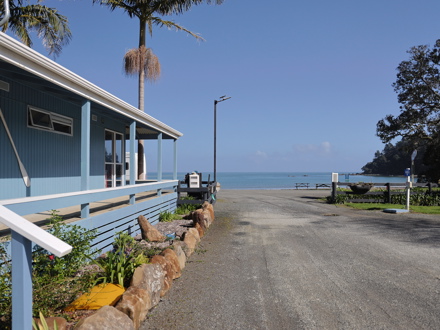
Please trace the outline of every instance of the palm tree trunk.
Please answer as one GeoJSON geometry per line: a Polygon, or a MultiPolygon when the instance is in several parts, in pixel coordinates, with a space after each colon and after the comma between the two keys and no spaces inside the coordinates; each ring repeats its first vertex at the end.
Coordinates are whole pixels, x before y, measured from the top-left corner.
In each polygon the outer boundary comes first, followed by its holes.
{"type": "MultiPolygon", "coordinates": [[[[140,70],[139,74],[138,95],[138,107],[141,111],[145,112],[144,106],[145,100],[144,102],[145,84],[145,74],[144,70],[140,70]]],[[[138,180],[145,180],[144,165],[144,141],[139,139],[138,144],[138,180]]],[[[146,45],[146,22],[140,21],[139,48],[146,45]]]]}

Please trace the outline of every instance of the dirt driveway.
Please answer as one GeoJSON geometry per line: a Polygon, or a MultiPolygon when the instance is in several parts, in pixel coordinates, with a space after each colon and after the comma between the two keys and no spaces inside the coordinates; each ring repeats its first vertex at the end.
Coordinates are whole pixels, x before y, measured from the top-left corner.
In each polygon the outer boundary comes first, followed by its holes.
{"type": "Polygon", "coordinates": [[[141,329],[440,329],[440,216],[401,214],[352,210],[323,203],[316,198],[329,193],[318,191],[275,190],[257,191],[220,190],[215,208],[217,219],[202,241],[197,253],[191,257],[180,279],[176,280],[171,290],[159,305],[153,310],[141,329]]]}

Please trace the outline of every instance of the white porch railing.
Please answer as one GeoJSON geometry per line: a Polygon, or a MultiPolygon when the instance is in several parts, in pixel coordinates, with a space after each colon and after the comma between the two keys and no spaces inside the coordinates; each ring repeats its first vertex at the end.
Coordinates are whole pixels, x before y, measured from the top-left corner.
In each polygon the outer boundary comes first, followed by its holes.
{"type": "Polygon", "coordinates": [[[114,233],[127,228],[133,230],[138,214],[148,214],[150,220],[158,218],[159,213],[163,210],[170,210],[177,205],[177,180],[166,180],[158,182],[153,182],[112,188],[92,190],[69,193],[4,200],[0,200],[0,222],[4,224],[11,229],[12,282],[12,327],[19,330],[32,328],[32,243],[37,244],[55,255],[60,257],[70,252],[73,248],[21,216],[55,209],[61,209],[67,207],[81,205],[81,215],[82,219],[73,223],[89,229],[98,228],[101,233],[98,239],[99,243],[93,242],[96,248],[101,249],[111,244],[114,233]],[[124,198],[125,195],[129,206],[94,216],[88,215],[90,203],[113,198],[124,198]],[[156,192],[156,197],[136,204],[135,195],[149,191],[156,192]],[[162,195],[162,190],[170,190],[171,194],[162,195]]]}
{"type": "Polygon", "coordinates": [[[61,257],[71,252],[72,247],[64,242],[5,207],[0,205],[0,221],[11,229],[12,233],[11,240],[12,270],[12,329],[32,329],[32,241],[57,256],[61,257]]]}

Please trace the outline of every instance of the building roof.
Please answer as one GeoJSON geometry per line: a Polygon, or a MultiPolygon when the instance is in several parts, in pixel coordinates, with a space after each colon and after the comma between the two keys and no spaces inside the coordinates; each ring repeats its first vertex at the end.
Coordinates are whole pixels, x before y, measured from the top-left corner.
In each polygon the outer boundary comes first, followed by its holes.
{"type": "Polygon", "coordinates": [[[89,100],[106,111],[110,112],[118,117],[122,116],[134,120],[138,123],[138,134],[143,135],[151,134],[154,132],[160,132],[164,134],[163,138],[168,138],[177,139],[184,134],[174,129],[104,90],[48,58],[21,43],[0,31],[0,61],[11,65],[18,69],[26,72],[44,82],[47,90],[50,86],[56,86],[59,94],[67,93],[85,100],[89,100]]]}

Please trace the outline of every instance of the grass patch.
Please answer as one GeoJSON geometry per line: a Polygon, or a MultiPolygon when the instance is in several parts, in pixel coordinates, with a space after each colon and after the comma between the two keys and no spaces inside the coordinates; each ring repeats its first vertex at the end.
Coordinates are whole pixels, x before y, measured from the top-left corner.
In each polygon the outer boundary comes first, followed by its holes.
{"type": "MultiPolygon", "coordinates": [[[[405,209],[405,206],[401,205],[392,204],[372,203],[346,203],[345,205],[352,208],[356,209],[365,210],[374,210],[395,209],[405,209]]],[[[440,206],[410,206],[410,211],[412,212],[426,214],[440,214],[440,206]]]]}
{"type": "Polygon", "coordinates": [[[427,214],[440,214],[440,206],[410,206],[410,210],[413,212],[427,214]]]}

